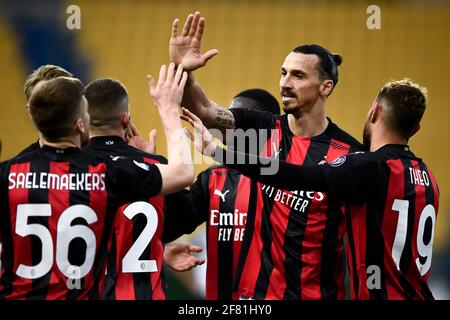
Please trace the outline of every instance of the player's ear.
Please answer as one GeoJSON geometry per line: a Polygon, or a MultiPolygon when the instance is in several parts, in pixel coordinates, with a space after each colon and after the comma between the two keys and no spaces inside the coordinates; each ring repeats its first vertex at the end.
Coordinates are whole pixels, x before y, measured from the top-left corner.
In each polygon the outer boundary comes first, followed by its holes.
{"type": "Polygon", "coordinates": [[[131,116],[130,112],[127,112],[123,114],[121,120],[121,125],[123,129],[129,128],[128,127],[129,125],[131,120],[131,116]]]}
{"type": "Polygon", "coordinates": [[[78,118],[75,123],[75,129],[77,133],[84,133],[87,129],[84,124],[83,120],[80,118],[78,118]]]}
{"type": "Polygon", "coordinates": [[[32,116],[31,115],[29,103],[28,102],[26,106],[27,108],[27,112],[30,118],[31,120],[32,118],[32,116]]]}
{"type": "Polygon", "coordinates": [[[323,80],[319,88],[319,93],[321,96],[322,97],[326,97],[332,92],[333,86],[334,86],[333,81],[328,79],[328,80],[323,80]]]}
{"type": "Polygon", "coordinates": [[[380,119],[381,114],[383,110],[383,108],[381,104],[377,102],[370,117],[370,122],[373,123],[374,123],[380,119]]]}

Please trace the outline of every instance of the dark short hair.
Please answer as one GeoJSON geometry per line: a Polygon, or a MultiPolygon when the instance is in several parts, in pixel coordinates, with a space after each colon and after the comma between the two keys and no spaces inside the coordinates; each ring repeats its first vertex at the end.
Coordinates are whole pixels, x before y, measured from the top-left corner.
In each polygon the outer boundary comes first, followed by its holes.
{"type": "Polygon", "coordinates": [[[237,94],[233,99],[233,100],[241,98],[245,98],[253,101],[248,106],[243,103],[241,107],[258,110],[259,111],[263,111],[278,115],[280,114],[280,108],[279,104],[277,100],[271,93],[267,91],[262,89],[257,88],[255,89],[251,89],[245,90],[237,94]]]}
{"type": "Polygon", "coordinates": [[[328,79],[333,81],[333,89],[337,85],[339,76],[338,67],[342,62],[343,60],[341,56],[337,54],[333,54],[328,50],[320,45],[314,44],[305,44],[297,47],[293,49],[293,52],[307,54],[314,54],[319,58],[319,62],[317,66],[321,79],[328,79]]]}
{"type": "Polygon", "coordinates": [[[390,127],[407,139],[415,133],[415,131],[419,125],[426,108],[427,96],[427,89],[415,83],[411,79],[405,78],[403,79],[386,83],[380,91],[377,97],[377,101],[381,103],[384,102],[387,108],[387,115],[386,119],[390,127]]]}
{"type": "Polygon", "coordinates": [[[74,77],[71,73],[61,67],[54,65],[44,65],[35,70],[29,75],[27,76],[24,87],[24,91],[27,101],[29,101],[32,91],[36,84],[43,80],[48,80],[53,79],[59,77],[74,77]]]}
{"type": "Polygon", "coordinates": [[[101,78],[93,81],[86,86],[85,94],[89,104],[89,110],[91,126],[95,126],[114,125],[118,118],[117,118],[121,111],[124,105],[128,106],[128,94],[126,88],[120,81],[109,78],[101,78]]]}
{"type": "Polygon", "coordinates": [[[73,124],[81,114],[81,104],[84,93],[84,87],[81,81],[75,78],[59,77],[54,79],[44,81],[37,85],[31,95],[29,103],[31,116],[37,128],[42,134],[46,138],[50,141],[56,141],[61,138],[69,136],[75,133],[73,124]]]}

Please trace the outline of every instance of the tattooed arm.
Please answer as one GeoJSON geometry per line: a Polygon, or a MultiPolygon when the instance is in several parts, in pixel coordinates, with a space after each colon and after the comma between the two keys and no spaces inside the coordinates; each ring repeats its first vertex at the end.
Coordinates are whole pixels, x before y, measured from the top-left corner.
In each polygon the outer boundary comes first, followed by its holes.
{"type": "Polygon", "coordinates": [[[188,83],[185,88],[182,104],[184,106],[199,117],[207,128],[216,128],[222,130],[235,128],[235,121],[233,113],[228,109],[208,98],[199,83],[194,78],[193,74],[189,73],[188,83]]]}

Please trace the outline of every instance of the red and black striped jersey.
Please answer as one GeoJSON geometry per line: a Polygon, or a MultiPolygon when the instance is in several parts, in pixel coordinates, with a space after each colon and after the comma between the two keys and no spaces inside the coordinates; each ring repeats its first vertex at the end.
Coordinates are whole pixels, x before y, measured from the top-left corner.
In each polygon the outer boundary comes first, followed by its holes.
{"type": "Polygon", "coordinates": [[[0,164],[0,228],[2,236],[2,266],[0,278],[0,297],[8,299],[86,299],[98,296],[96,284],[101,274],[106,256],[107,244],[116,210],[121,204],[132,201],[138,197],[149,197],[160,192],[162,182],[160,172],[156,166],[119,159],[115,161],[105,160],[89,155],[77,148],[59,149],[46,146],[34,152],[28,152],[0,164]]]}
{"type": "Polygon", "coordinates": [[[236,273],[239,254],[249,211],[255,210],[256,198],[251,196],[256,194],[256,183],[234,171],[222,166],[214,166],[199,174],[196,181],[190,188],[189,196],[191,200],[191,206],[195,212],[184,212],[182,220],[178,222],[183,225],[187,233],[192,231],[201,223],[206,222],[207,251],[206,282],[206,300],[229,300],[237,298],[232,293],[233,280],[236,273]]]}
{"type": "MultiPolygon", "coordinates": [[[[112,236],[108,248],[108,259],[105,279],[101,279],[100,284],[101,298],[109,300],[160,300],[166,298],[163,265],[163,258],[164,246],[162,240],[164,224],[165,200],[163,196],[159,195],[142,201],[122,205],[118,210],[114,221],[112,236]],[[135,256],[139,259],[129,259],[135,256]]],[[[120,136],[99,136],[91,139],[84,151],[97,155],[114,158],[119,157],[125,157],[147,163],[168,163],[164,157],[143,152],[127,144],[120,136]]]]}
{"type": "MultiPolygon", "coordinates": [[[[19,156],[35,151],[40,149],[41,148],[39,142],[40,141],[37,141],[35,142],[24,149],[18,154],[16,155],[19,156]]],[[[1,269],[1,254],[2,250],[1,237],[1,229],[0,232],[0,271],[1,269]]]]}
{"type": "MultiPolygon", "coordinates": [[[[343,202],[339,201],[329,194],[312,190],[282,190],[258,182],[256,193],[256,215],[248,216],[246,230],[241,250],[234,288],[240,296],[245,296],[257,299],[344,299],[344,275],[343,238],[345,230],[345,219],[343,211],[343,202]]],[[[329,124],[323,134],[310,138],[296,136],[291,132],[288,122],[288,115],[276,116],[271,114],[242,109],[233,109],[236,128],[246,129],[268,130],[264,148],[260,154],[300,165],[315,165],[324,159],[331,160],[352,151],[360,150],[362,145],[338,127],[328,118],[329,124]]]]}
{"type": "MultiPolygon", "coordinates": [[[[404,145],[387,144],[374,152],[356,152],[316,166],[300,166],[282,161],[274,161],[278,166],[276,174],[263,176],[260,171],[266,164],[261,163],[251,164],[251,155],[246,155],[245,164],[226,163],[227,165],[256,180],[284,188],[314,188],[331,194],[338,199],[345,200],[347,208],[348,240],[348,251],[352,299],[403,299],[432,300],[433,296],[427,284],[431,266],[434,233],[437,214],[439,207],[439,190],[435,179],[429,168],[404,145]]],[[[228,155],[233,153],[227,150],[228,155]]]]}
{"type": "Polygon", "coordinates": [[[351,285],[351,298],[356,299],[434,299],[427,283],[431,266],[433,241],[436,218],[439,206],[439,190],[433,174],[424,162],[410,151],[407,145],[386,145],[373,153],[362,153],[339,159],[329,165],[323,166],[325,177],[332,192],[344,199],[350,199],[347,221],[348,229],[349,266],[351,285]]]}

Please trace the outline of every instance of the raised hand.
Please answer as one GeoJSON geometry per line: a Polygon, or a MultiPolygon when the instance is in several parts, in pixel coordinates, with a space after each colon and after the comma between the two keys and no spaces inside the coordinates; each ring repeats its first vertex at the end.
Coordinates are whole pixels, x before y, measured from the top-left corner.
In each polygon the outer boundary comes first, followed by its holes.
{"type": "Polygon", "coordinates": [[[197,253],[202,252],[202,248],[197,246],[189,245],[185,244],[173,243],[175,244],[166,245],[164,252],[164,263],[174,270],[180,272],[188,271],[197,266],[198,265],[202,265],[205,261],[205,259],[199,259],[192,255],[192,253],[197,253]]]}
{"type": "Polygon", "coordinates": [[[180,115],[181,119],[189,123],[194,129],[194,133],[192,133],[185,127],[185,132],[188,137],[193,141],[196,150],[206,156],[214,157],[217,146],[213,136],[203,124],[201,120],[195,115],[191,112],[185,108],[182,108],[182,114],[180,115]]]}
{"type": "Polygon", "coordinates": [[[186,71],[193,71],[205,65],[209,59],[210,59],[219,53],[217,49],[212,49],[203,54],[200,53],[201,42],[205,25],[205,19],[201,16],[200,12],[195,12],[195,14],[189,14],[187,18],[181,35],[178,34],[179,19],[175,19],[172,26],[172,33],[169,45],[169,55],[170,61],[178,65],[181,64],[186,71]]]}
{"type": "Polygon", "coordinates": [[[177,111],[182,99],[184,88],[187,78],[187,72],[184,72],[182,66],[179,66],[175,72],[175,63],[170,63],[167,69],[165,64],[161,67],[158,82],[155,86],[155,81],[151,75],[147,76],[150,89],[150,93],[155,104],[159,110],[161,114],[171,110],[177,111]]]}
{"type": "Polygon", "coordinates": [[[149,134],[149,140],[147,141],[141,136],[133,122],[130,122],[128,128],[126,136],[126,140],[129,145],[135,148],[148,153],[156,154],[156,136],[157,132],[156,129],[152,129],[149,134]]]}

